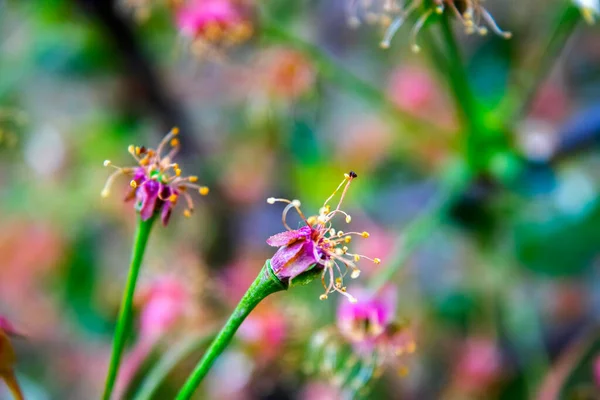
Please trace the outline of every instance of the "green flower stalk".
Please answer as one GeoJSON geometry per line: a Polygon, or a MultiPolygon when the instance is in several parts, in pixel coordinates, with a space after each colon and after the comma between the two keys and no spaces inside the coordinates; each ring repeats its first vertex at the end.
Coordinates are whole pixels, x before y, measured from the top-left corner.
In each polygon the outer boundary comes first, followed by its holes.
{"type": "Polygon", "coordinates": [[[180,131],[174,127],[162,140],[156,150],[130,145],[127,149],[137,163],[137,167],[115,167],[109,159],[104,162],[104,166],[117,169],[108,179],[101,193],[103,197],[107,197],[114,180],[121,175],[125,175],[131,179],[129,183],[130,189],[124,200],[135,200],[135,208],[139,213],[139,218],[127,283],[123,295],[113,343],[113,347],[103,395],[104,400],[110,400],[118,373],[124,348],[132,317],[132,307],[136,284],[147,243],[154,222],[159,215],[162,222],[165,227],[169,222],[172,211],[177,204],[180,197],[185,199],[187,208],[183,211],[186,217],[190,217],[193,210],[193,202],[188,190],[193,189],[198,191],[202,195],[208,194],[208,187],[196,185],[198,178],[194,176],[181,177],[181,170],[178,164],[172,161],[180,146],[177,136],[180,131]],[[167,147],[171,147],[166,155],[162,156],[167,147]]]}
{"type": "Polygon", "coordinates": [[[346,223],[350,223],[352,219],[350,215],[341,209],[342,202],[353,179],[357,178],[357,174],[351,171],[345,175],[344,179],[320,209],[318,215],[307,218],[300,208],[301,204],[299,200],[290,200],[272,197],[266,200],[270,205],[279,202],[287,204],[282,213],[282,221],[286,231],[272,236],[267,240],[267,244],[279,248],[274,256],[267,261],[256,279],[241,300],[226,323],[192,373],[177,396],[176,400],[185,400],[191,397],[218,357],[225,349],[244,320],[259,303],[270,294],[287,289],[291,287],[308,283],[320,275],[325,291],[320,297],[321,301],[327,299],[329,294],[336,292],[344,296],[353,304],[358,300],[348,293],[343,279],[348,273],[352,279],[358,278],[361,272],[356,263],[365,258],[378,265],[382,260],[351,253],[348,246],[354,237],[358,236],[364,238],[370,237],[368,232],[346,232],[332,228],[332,220],[340,215],[346,223]],[[305,225],[295,230],[291,229],[287,223],[287,215],[292,210],[296,211],[305,225]],[[334,208],[329,203],[334,197],[341,190],[340,198],[334,208]]]}

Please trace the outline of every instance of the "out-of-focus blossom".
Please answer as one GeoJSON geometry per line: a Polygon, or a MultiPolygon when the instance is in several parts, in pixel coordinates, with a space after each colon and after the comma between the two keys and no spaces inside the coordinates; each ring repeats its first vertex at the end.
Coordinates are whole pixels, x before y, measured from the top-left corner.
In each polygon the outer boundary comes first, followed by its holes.
{"type": "Polygon", "coordinates": [[[9,388],[15,399],[19,400],[23,399],[23,395],[15,375],[14,372],[14,366],[16,363],[16,356],[11,341],[10,337],[15,335],[17,332],[13,325],[4,317],[0,316],[0,376],[9,388]]]}
{"type": "Polygon", "coordinates": [[[182,172],[178,164],[173,162],[173,158],[179,149],[180,143],[176,137],[179,132],[178,128],[173,128],[163,139],[156,150],[130,145],[128,151],[138,163],[138,167],[117,167],[109,160],[104,160],[104,165],[117,169],[108,179],[101,194],[105,197],[109,196],[111,186],[116,177],[123,175],[131,178],[130,185],[131,189],[127,195],[126,200],[136,199],[136,209],[140,212],[141,220],[147,220],[159,212],[163,225],[167,225],[173,209],[176,205],[180,197],[184,197],[187,207],[183,212],[186,217],[190,217],[194,209],[192,199],[187,190],[191,189],[196,190],[202,195],[207,195],[209,191],[208,187],[196,185],[198,178],[195,176],[181,177],[182,172]],[[166,157],[161,155],[167,146],[172,146],[166,157]]]}
{"type": "Polygon", "coordinates": [[[282,317],[282,312],[269,303],[260,304],[243,323],[240,328],[238,335],[241,341],[248,345],[253,352],[254,358],[264,362],[269,362],[277,359],[281,352],[282,347],[287,334],[286,319],[282,317]]]}
{"type": "Polygon", "coordinates": [[[501,376],[502,370],[502,354],[493,341],[486,338],[480,338],[474,337],[467,340],[458,360],[455,368],[455,381],[456,389],[462,393],[477,394],[487,393],[490,387],[498,381],[501,376]]]}
{"type": "Polygon", "coordinates": [[[580,8],[583,16],[588,23],[593,24],[600,13],[600,0],[573,0],[576,6],[580,8]]]}
{"type": "Polygon", "coordinates": [[[510,38],[513,34],[500,29],[492,16],[483,5],[484,0],[466,0],[462,1],[452,0],[433,0],[430,7],[424,0],[415,0],[408,3],[401,0],[380,0],[365,2],[358,0],[347,0],[349,25],[356,26],[363,20],[370,24],[381,26],[385,31],[384,37],[380,44],[382,48],[388,48],[398,29],[414,14],[420,13],[417,20],[410,33],[411,47],[414,52],[420,52],[420,47],[417,42],[418,34],[432,15],[447,12],[451,12],[463,25],[467,34],[487,35],[489,29],[503,38],[510,38]]]}
{"type": "Polygon", "coordinates": [[[367,382],[382,373],[385,366],[396,366],[399,376],[405,376],[409,369],[404,365],[402,356],[414,353],[417,345],[407,323],[395,320],[397,296],[397,289],[389,284],[376,292],[363,288],[352,289],[361,299],[355,303],[341,302],[338,308],[336,328],[329,327],[317,333],[311,343],[311,353],[320,354],[320,359],[315,363],[306,363],[310,367],[316,367],[320,373],[341,389],[354,393],[364,389],[367,382]],[[350,354],[346,348],[349,344],[350,354]]]}
{"type": "Polygon", "coordinates": [[[261,55],[258,68],[261,74],[264,78],[260,81],[261,88],[267,90],[270,96],[277,99],[292,100],[297,98],[309,91],[313,87],[315,80],[315,71],[314,67],[310,61],[305,55],[295,50],[283,48],[274,48],[261,55]]]}
{"type": "Polygon", "coordinates": [[[345,296],[352,302],[356,302],[356,298],[348,293],[342,279],[349,270],[352,279],[360,276],[360,271],[356,264],[361,258],[365,258],[377,264],[381,262],[379,258],[371,258],[349,252],[347,246],[355,234],[364,238],[369,238],[369,232],[346,232],[332,228],[332,219],[339,215],[344,216],[346,223],[351,223],[351,216],[340,208],[346,193],[353,179],[358,176],[351,170],[332,194],[324,203],[320,210],[319,215],[306,218],[300,208],[300,200],[290,200],[272,197],[267,200],[270,205],[276,202],[283,202],[288,204],[283,211],[282,220],[287,231],[270,237],[266,242],[270,245],[279,248],[271,260],[271,267],[276,276],[283,282],[287,282],[312,268],[323,268],[322,281],[326,292],[320,297],[323,301],[331,292],[337,292],[345,296]],[[296,210],[306,225],[293,231],[287,224],[286,219],[288,213],[292,209],[296,210]],[[335,209],[331,210],[329,203],[336,194],[343,187],[340,199],[335,209]]]}
{"type": "Polygon", "coordinates": [[[446,127],[453,128],[455,124],[452,112],[452,108],[444,94],[444,90],[436,81],[425,67],[414,65],[407,65],[396,69],[390,76],[388,88],[388,96],[399,108],[415,116],[427,119],[438,125],[446,127]],[[435,119],[430,118],[435,114],[435,119]]]}
{"type": "Polygon", "coordinates": [[[243,11],[243,5],[239,1],[231,0],[189,0],[180,5],[176,11],[176,24],[182,36],[193,40],[195,45],[211,44],[212,45],[230,45],[240,43],[246,41],[252,34],[252,24],[243,11]]]}

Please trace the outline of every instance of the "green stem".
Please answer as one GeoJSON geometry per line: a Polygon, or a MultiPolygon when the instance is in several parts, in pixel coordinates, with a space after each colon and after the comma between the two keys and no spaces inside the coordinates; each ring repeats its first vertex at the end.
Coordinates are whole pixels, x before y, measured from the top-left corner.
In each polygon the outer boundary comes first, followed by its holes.
{"type": "Polygon", "coordinates": [[[225,349],[231,341],[236,332],[242,323],[250,313],[264,298],[273,293],[287,289],[286,285],[277,278],[272,271],[269,260],[267,260],[260,273],[240,301],[233,312],[204,355],[178,394],[175,400],[189,400],[197,388],[216,360],[225,349]]]}
{"type": "Polygon", "coordinates": [[[112,393],[119,368],[129,326],[132,316],[132,306],[134,293],[138,275],[151,229],[157,214],[155,213],[152,217],[145,221],[139,219],[134,243],[132,252],[132,256],[127,283],[123,295],[113,343],[112,353],[103,396],[103,400],[109,400],[112,393]]]}
{"type": "Polygon", "coordinates": [[[177,364],[178,364],[186,357],[191,354],[201,350],[213,340],[215,336],[212,333],[211,335],[198,338],[194,337],[183,341],[179,343],[168,351],[165,355],[147,375],[134,398],[134,400],[150,400],[160,385],[177,364]]]}
{"type": "Polygon", "coordinates": [[[377,274],[373,276],[369,284],[370,288],[375,291],[379,290],[383,285],[392,280],[394,276],[404,265],[413,252],[426,240],[434,229],[441,224],[449,209],[456,199],[464,190],[470,181],[469,170],[463,166],[458,166],[449,172],[448,178],[443,181],[442,186],[438,195],[431,206],[408,226],[403,232],[395,246],[395,254],[386,262],[388,266],[377,274]]]}
{"type": "Polygon", "coordinates": [[[475,96],[470,86],[458,44],[452,31],[448,13],[446,12],[440,19],[440,26],[447,53],[449,73],[450,77],[449,82],[456,108],[459,112],[459,116],[463,124],[467,131],[467,137],[465,143],[465,153],[470,166],[475,169],[479,169],[480,166],[477,158],[479,141],[479,137],[484,129],[481,117],[481,113],[475,96]]]}

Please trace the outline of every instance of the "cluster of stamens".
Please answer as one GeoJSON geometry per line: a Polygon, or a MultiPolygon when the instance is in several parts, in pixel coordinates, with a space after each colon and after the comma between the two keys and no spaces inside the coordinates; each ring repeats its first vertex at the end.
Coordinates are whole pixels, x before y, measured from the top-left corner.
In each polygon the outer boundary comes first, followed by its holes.
{"type": "Polygon", "coordinates": [[[182,171],[179,165],[171,161],[180,148],[180,142],[177,136],[179,132],[179,128],[173,128],[162,140],[156,150],[132,145],[128,146],[128,151],[139,165],[132,167],[120,167],[115,165],[109,160],[104,160],[104,166],[116,169],[114,173],[110,175],[101,193],[103,197],[109,196],[111,187],[116,178],[123,175],[131,179],[129,183],[130,190],[125,200],[137,198],[140,203],[138,207],[144,207],[143,203],[152,193],[148,195],[143,191],[151,185],[157,187],[156,195],[150,199],[152,209],[147,212],[154,213],[158,208],[163,207],[163,224],[167,222],[171,210],[178,202],[180,197],[184,197],[187,207],[183,213],[186,217],[190,217],[194,209],[194,205],[189,190],[197,190],[201,196],[208,195],[209,187],[197,185],[198,177],[194,176],[182,177],[182,171]],[[162,153],[169,147],[168,153],[162,157],[162,153]]]}
{"type": "Polygon", "coordinates": [[[317,216],[306,217],[300,208],[301,204],[299,200],[291,200],[272,197],[266,200],[270,204],[281,202],[288,204],[282,212],[282,222],[288,231],[292,231],[286,221],[288,212],[295,209],[304,222],[311,230],[311,239],[314,244],[314,259],[324,267],[321,279],[325,292],[320,297],[321,301],[327,299],[329,294],[333,292],[338,292],[345,296],[352,302],[357,302],[356,298],[349,294],[344,283],[344,278],[349,272],[352,279],[358,278],[361,272],[356,263],[363,259],[369,260],[376,264],[381,264],[380,258],[372,258],[350,252],[348,246],[356,235],[363,238],[369,238],[369,233],[365,231],[361,232],[346,232],[333,228],[332,219],[337,216],[343,216],[346,223],[351,223],[352,217],[340,208],[347,191],[353,179],[357,177],[356,173],[350,171],[336,189],[323,204],[317,216]],[[336,208],[332,210],[329,203],[343,186],[343,190],[336,208]]]}
{"type": "Polygon", "coordinates": [[[448,8],[463,25],[467,34],[487,35],[489,28],[496,34],[507,39],[512,37],[512,33],[501,30],[492,16],[481,3],[485,0],[432,0],[433,7],[427,7],[424,0],[411,0],[408,5],[402,0],[348,0],[348,22],[351,27],[355,27],[361,24],[361,15],[364,15],[364,19],[368,24],[379,25],[385,29],[384,37],[380,43],[381,48],[389,48],[391,41],[400,27],[414,14],[425,7],[424,12],[419,16],[410,33],[411,49],[415,52],[419,52],[418,37],[419,33],[432,15],[436,14],[440,15],[448,8]]]}

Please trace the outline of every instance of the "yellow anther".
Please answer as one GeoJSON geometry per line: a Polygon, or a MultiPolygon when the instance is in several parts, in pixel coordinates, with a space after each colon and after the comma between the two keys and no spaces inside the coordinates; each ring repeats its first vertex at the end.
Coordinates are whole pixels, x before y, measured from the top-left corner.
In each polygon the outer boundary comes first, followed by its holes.
{"type": "Polygon", "coordinates": [[[361,234],[361,235],[363,238],[367,238],[371,235],[368,232],[364,231],[361,234]]]}
{"type": "Polygon", "coordinates": [[[105,160],[103,164],[105,167],[109,166],[113,163],[109,160],[105,160]]]}
{"type": "Polygon", "coordinates": [[[336,284],[341,284],[342,282],[342,278],[340,277],[338,277],[336,279],[335,278],[336,284]]]}
{"type": "Polygon", "coordinates": [[[274,204],[276,201],[277,200],[273,197],[269,197],[267,200],[267,203],[270,204],[274,204]]]}
{"type": "Polygon", "coordinates": [[[344,173],[344,176],[347,180],[350,179],[350,175],[348,173],[344,173]]]}
{"type": "Polygon", "coordinates": [[[141,151],[141,149],[138,145],[137,147],[136,145],[135,150],[136,155],[140,155],[141,151]]]}
{"type": "Polygon", "coordinates": [[[174,135],[178,135],[180,131],[178,127],[173,127],[171,131],[172,134],[174,135]]]}
{"type": "Polygon", "coordinates": [[[317,218],[316,216],[312,216],[307,219],[308,224],[312,226],[313,225],[317,222],[317,218]]]}
{"type": "Polygon", "coordinates": [[[185,211],[184,209],[183,215],[188,218],[191,217],[191,210],[187,209],[185,211]]]}
{"type": "Polygon", "coordinates": [[[354,255],[354,261],[356,262],[360,261],[360,256],[358,255],[354,255]]]}
{"type": "Polygon", "coordinates": [[[347,236],[344,238],[344,242],[346,243],[350,243],[352,239],[352,237],[351,236],[347,236]]]}
{"type": "Polygon", "coordinates": [[[206,186],[203,186],[199,188],[199,191],[200,195],[205,196],[208,194],[210,189],[206,186]]]}
{"type": "Polygon", "coordinates": [[[345,219],[346,223],[350,223],[352,219],[350,215],[347,215],[345,219]]]}
{"type": "Polygon", "coordinates": [[[347,246],[343,246],[342,249],[342,250],[345,254],[348,250],[348,247],[347,246]]]}
{"type": "Polygon", "coordinates": [[[171,138],[170,145],[173,147],[175,147],[179,145],[180,144],[179,139],[175,138],[173,138],[172,140],[171,138]]]}
{"type": "Polygon", "coordinates": [[[198,181],[198,177],[196,176],[190,176],[189,179],[190,182],[194,183],[198,181]]]}
{"type": "Polygon", "coordinates": [[[361,272],[359,269],[353,269],[351,273],[351,278],[354,279],[358,278],[360,276],[361,272]]]}
{"type": "Polygon", "coordinates": [[[131,180],[130,183],[130,187],[135,188],[133,189],[137,188],[137,184],[135,180],[131,180]]]}
{"type": "Polygon", "coordinates": [[[325,205],[325,214],[329,214],[330,212],[330,205],[325,205]]]}
{"type": "Polygon", "coordinates": [[[129,145],[128,148],[128,152],[132,154],[135,154],[135,146],[133,145],[129,145]]]}
{"type": "Polygon", "coordinates": [[[176,170],[175,168],[175,174],[178,178],[180,176],[182,172],[181,169],[177,168],[176,170]]]}
{"type": "Polygon", "coordinates": [[[173,195],[170,195],[168,200],[170,201],[168,202],[175,203],[177,201],[178,197],[178,195],[176,194],[171,194],[173,195]]]}
{"type": "Polygon", "coordinates": [[[110,192],[108,189],[103,189],[101,192],[101,197],[105,198],[109,196],[110,192]]]}
{"type": "Polygon", "coordinates": [[[323,295],[320,295],[319,299],[321,300],[325,300],[329,297],[325,294],[321,294],[323,295]]]}
{"type": "Polygon", "coordinates": [[[381,259],[377,258],[374,258],[373,261],[375,264],[379,264],[381,263],[381,259]]]}

